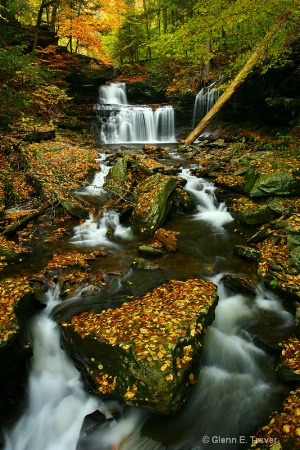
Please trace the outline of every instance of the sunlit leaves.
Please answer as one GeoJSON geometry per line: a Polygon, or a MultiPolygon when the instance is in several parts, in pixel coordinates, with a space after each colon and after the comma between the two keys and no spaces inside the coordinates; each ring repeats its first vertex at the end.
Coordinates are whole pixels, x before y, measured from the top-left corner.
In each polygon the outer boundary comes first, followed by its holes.
{"type": "Polygon", "coordinates": [[[280,345],[283,349],[281,353],[281,358],[277,366],[277,370],[280,370],[282,368],[289,372],[289,378],[294,377],[300,380],[300,344],[299,340],[295,337],[290,337],[287,341],[283,341],[280,345]]]}
{"type": "Polygon", "coordinates": [[[16,279],[9,278],[4,280],[0,281],[0,344],[7,341],[18,331],[19,327],[17,320],[15,315],[14,308],[17,302],[27,293],[31,291],[31,289],[26,279],[22,278],[16,279]]]}
{"type": "MultiPolygon", "coordinates": [[[[175,382],[175,378],[189,369],[197,348],[201,347],[201,340],[203,336],[203,324],[207,319],[207,315],[217,299],[216,286],[211,282],[198,279],[192,279],[185,282],[173,280],[156,288],[139,299],[124,304],[120,307],[115,309],[110,308],[98,313],[87,311],[78,316],[73,316],[69,321],[62,324],[64,328],[71,327],[80,337],[109,344],[116,348],[115,352],[123,351],[124,357],[133,359],[131,363],[141,367],[145,365],[160,373],[165,383],[175,382]],[[176,357],[174,360],[174,352],[176,352],[176,357]]],[[[100,384],[99,391],[104,392],[108,386],[101,381],[103,376],[114,377],[113,373],[107,374],[106,361],[99,356],[91,373],[96,383],[100,384]]],[[[136,388],[129,385],[125,394],[125,399],[129,400],[135,396],[138,388],[138,383],[136,388]]],[[[188,380],[188,384],[193,384],[196,376],[192,375],[188,380]]]]}
{"type": "MultiPolygon", "coordinates": [[[[300,388],[297,388],[289,394],[285,400],[281,411],[272,413],[271,418],[269,423],[261,428],[259,430],[255,435],[256,441],[253,436],[251,448],[258,450],[262,448],[261,444],[266,438],[266,442],[271,442],[270,438],[276,439],[278,449],[286,448],[294,449],[299,448],[300,442],[300,388]]],[[[273,448],[268,446],[267,446],[263,448],[273,448]]]]}

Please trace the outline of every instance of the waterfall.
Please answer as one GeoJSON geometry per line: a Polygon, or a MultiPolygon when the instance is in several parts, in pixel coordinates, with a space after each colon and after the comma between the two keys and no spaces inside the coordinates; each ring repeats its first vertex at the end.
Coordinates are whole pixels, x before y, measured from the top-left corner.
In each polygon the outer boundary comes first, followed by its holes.
{"type": "Polygon", "coordinates": [[[196,203],[196,207],[199,212],[193,216],[193,219],[206,221],[218,229],[222,229],[222,226],[233,221],[233,219],[226,207],[225,203],[218,203],[214,194],[215,186],[207,181],[192,175],[190,169],[182,169],[182,173],[180,175],[188,181],[185,188],[193,197],[196,203]]]}
{"type": "Polygon", "coordinates": [[[221,96],[222,92],[221,90],[217,90],[216,87],[219,81],[213,83],[207,87],[203,87],[198,93],[195,99],[193,114],[192,127],[195,127],[198,122],[205,116],[212,107],[219,97],[221,96]]]}
{"type": "Polygon", "coordinates": [[[174,110],[172,106],[165,106],[159,107],[154,111],[148,106],[140,106],[128,104],[125,83],[113,83],[99,87],[99,103],[95,105],[99,127],[98,130],[98,135],[100,142],[107,144],[124,143],[157,143],[161,142],[170,143],[175,143],[175,121],[174,110]]]}

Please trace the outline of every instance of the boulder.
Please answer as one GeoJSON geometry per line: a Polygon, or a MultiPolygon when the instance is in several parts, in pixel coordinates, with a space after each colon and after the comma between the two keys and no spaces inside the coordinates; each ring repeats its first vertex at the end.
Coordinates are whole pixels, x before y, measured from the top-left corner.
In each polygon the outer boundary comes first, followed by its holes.
{"type": "Polygon", "coordinates": [[[123,197],[125,193],[125,189],[127,181],[127,162],[125,158],[118,158],[116,162],[112,168],[111,168],[106,177],[103,187],[110,192],[113,196],[118,197],[123,197]]]}
{"type": "Polygon", "coordinates": [[[157,173],[140,182],[137,186],[134,192],[134,200],[135,206],[130,220],[133,226],[140,230],[141,233],[147,236],[152,236],[157,229],[162,226],[172,205],[172,199],[171,195],[176,186],[176,181],[172,176],[168,176],[157,173]]]}
{"type": "Polygon", "coordinates": [[[257,161],[252,163],[249,167],[244,178],[244,192],[250,195],[250,197],[271,196],[288,196],[300,194],[300,181],[298,171],[294,170],[296,161],[287,161],[283,160],[270,163],[270,161],[264,162],[261,167],[257,161]]]}
{"type": "Polygon", "coordinates": [[[260,254],[259,250],[256,249],[248,246],[239,245],[235,245],[233,250],[235,254],[252,260],[257,261],[259,260],[260,254]]]}
{"type": "Polygon", "coordinates": [[[226,287],[227,287],[233,291],[239,293],[243,293],[247,295],[255,295],[256,287],[256,286],[253,281],[253,280],[243,277],[229,274],[224,274],[221,279],[220,281],[222,281],[226,287]]]}
{"type": "Polygon", "coordinates": [[[74,316],[61,324],[64,348],[77,360],[80,367],[84,366],[94,389],[98,394],[113,398],[122,399],[128,404],[156,413],[170,414],[176,412],[181,406],[185,399],[190,386],[195,383],[198,375],[204,336],[207,326],[211,324],[214,318],[214,310],[218,301],[217,288],[212,282],[199,279],[190,279],[186,281],[173,280],[156,288],[142,297],[127,303],[116,309],[107,309],[97,313],[92,311],[85,312],[78,316],[74,316]]]}
{"type": "Polygon", "coordinates": [[[276,217],[276,213],[271,210],[266,203],[262,202],[254,202],[251,200],[244,198],[240,198],[238,199],[234,199],[232,203],[229,208],[231,215],[242,223],[246,225],[257,225],[267,223],[274,219],[276,217]]]}

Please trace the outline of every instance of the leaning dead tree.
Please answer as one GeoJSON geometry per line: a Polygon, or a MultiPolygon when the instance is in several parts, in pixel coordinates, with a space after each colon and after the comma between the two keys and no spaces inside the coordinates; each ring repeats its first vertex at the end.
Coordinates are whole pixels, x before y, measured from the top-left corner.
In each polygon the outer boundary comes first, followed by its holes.
{"type": "Polygon", "coordinates": [[[184,142],[187,146],[188,145],[192,144],[195,140],[202,132],[217,114],[221,109],[226,102],[231,98],[234,93],[240,86],[244,82],[247,77],[252,71],[254,67],[264,59],[264,56],[268,46],[273,37],[286,19],[282,19],[278,22],[275,23],[271,29],[265,36],[257,48],[248,60],[247,62],[228,87],[220,97],[209,111],[189,135],[184,142]]]}

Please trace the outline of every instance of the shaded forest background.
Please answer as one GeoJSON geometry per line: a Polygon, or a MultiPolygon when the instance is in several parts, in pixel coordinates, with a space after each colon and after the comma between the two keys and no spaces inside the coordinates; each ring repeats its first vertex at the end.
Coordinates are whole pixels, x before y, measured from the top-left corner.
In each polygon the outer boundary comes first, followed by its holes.
{"type": "Polygon", "coordinates": [[[0,127],[8,130],[12,128],[43,126],[66,120],[75,124],[89,95],[97,97],[97,87],[104,82],[121,79],[132,83],[132,94],[136,90],[141,102],[151,103],[168,101],[178,105],[192,105],[195,97],[200,88],[218,80],[218,87],[224,90],[243,66],[271,28],[275,30],[266,50],[248,79],[225,108],[225,116],[241,120],[254,120],[298,130],[300,123],[300,8],[298,0],[217,0],[210,2],[203,0],[80,0],[0,0],[0,127]]]}

